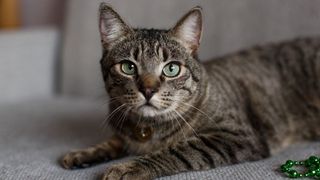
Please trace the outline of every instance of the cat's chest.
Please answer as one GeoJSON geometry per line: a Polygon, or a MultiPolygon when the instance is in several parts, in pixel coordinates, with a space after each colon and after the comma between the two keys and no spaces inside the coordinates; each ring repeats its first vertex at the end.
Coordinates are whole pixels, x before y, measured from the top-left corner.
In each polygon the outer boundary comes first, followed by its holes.
{"type": "Polygon", "coordinates": [[[149,152],[153,152],[161,149],[167,147],[175,141],[175,140],[174,136],[168,138],[164,140],[162,139],[162,135],[161,133],[150,126],[133,126],[125,128],[127,129],[125,134],[123,134],[124,138],[126,142],[129,153],[138,154],[144,154],[149,152]]]}

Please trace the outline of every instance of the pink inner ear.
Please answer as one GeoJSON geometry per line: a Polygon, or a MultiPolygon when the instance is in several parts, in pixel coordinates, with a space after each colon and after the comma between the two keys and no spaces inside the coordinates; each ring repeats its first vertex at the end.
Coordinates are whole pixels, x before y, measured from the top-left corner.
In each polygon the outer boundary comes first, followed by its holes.
{"type": "Polygon", "coordinates": [[[202,24],[201,11],[197,10],[193,10],[185,15],[177,24],[175,28],[174,29],[173,28],[175,37],[192,53],[193,53],[198,49],[200,42],[202,30],[202,24]]]}
{"type": "Polygon", "coordinates": [[[106,26],[104,21],[106,20],[102,17],[100,17],[99,26],[100,30],[99,28],[101,36],[103,42],[105,42],[105,38],[107,37],[107,31],[105,26],[106,26]]]}
{"type": "Polygon", "coordinates": [[[100,17],[100,30],[102,41],[107,43],[111,43],[113,42],[122,35],[123,31],[121,21],[119,23],[119,20],[114,17],[109,15],[110,17],[105,17],[106,16],[108,16],[108,14],[104,14],[104,17],[103,17],[100,17]]]}

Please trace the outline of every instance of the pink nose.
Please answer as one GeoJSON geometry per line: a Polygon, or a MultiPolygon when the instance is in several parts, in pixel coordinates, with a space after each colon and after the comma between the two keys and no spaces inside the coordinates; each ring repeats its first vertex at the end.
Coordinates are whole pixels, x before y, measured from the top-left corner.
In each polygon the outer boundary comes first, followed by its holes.
{"type": "Polygon", "coordinates": [[[148,73],[141,75],[139,78],[138,84],[139,90],[145,97],[147,101],[149,101],[155,93],[159,90],[160,86],[160,82],[158,77],[152,74],[148,73]]]}
{"type": "Polygon", "coordinates": [[[156,89],[150,88],[142,88],[144,89],[140,89],[140,90],[145,97],[148,102],[157,91],[156,89]]]}

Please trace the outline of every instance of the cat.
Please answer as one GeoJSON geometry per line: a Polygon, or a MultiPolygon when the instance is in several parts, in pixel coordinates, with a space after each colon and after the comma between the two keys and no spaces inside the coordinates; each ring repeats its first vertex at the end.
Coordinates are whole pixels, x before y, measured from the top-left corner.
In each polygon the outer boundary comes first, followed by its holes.
{"type": "Polygon", "coordinates": [[[193,8],[180,19],[173,28],[167,30],[145,29],[136,29],[129,27],[113,9],[104,2],[100,6],[100,22],[99,26],[103,51],[101,67],[106,90],[110,97],[110,113],[107,124],[113,129],[114,135],[104,142],[84,150],[70,152],[63,157],[62,166],[68,169],[82,167],[131,155],[137,155],[125,162],[109,165],[101,179],[115,179],[146,180],[192,170],[205,170],[221,166],[263,159],[292,143],[320,139],[320,38],[303,38],[280,43],[254,47],[250,49],[202,63],[198,60],[197,53],[202,33],[202,9],[198,7],[193,8]]]}

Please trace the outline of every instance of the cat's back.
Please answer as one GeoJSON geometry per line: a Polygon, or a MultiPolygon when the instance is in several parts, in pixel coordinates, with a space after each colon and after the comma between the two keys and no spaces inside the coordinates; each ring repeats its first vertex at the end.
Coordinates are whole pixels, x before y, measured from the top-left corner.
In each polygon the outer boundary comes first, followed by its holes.
{"type": "MultiPolygon", "coordinates": [[[[270,144],[283,141],[280,139],[304,127],[308,132],[303,136],[311,138],[314,137],[320,138],[320,40],[319,36],[314,38],[302,38],[278,43],[274,43],[261,46],[257,46],[232,54],[214,59],[210,61],[203,63],[209,78],[209,83],[214,86],[217,84],[222,89],[220,93],[225,93],[227,97],[233,101],[237,101],[241,100],[248,104],[241,104],[237,102],[239,106],[250,107],[250,111],[255,113],[258,123],[263,123],[265,127],[272,127],[274,128],[262,130],[269,136],[274,136],[274,139],[270,137],[270,144]],[[288,125],[293,126],[289,131],[285,130],[288,125]]],[[[274,144],[275,147],[280,144],[274,144]]]]}
{"type": "Polygon", "coordinates": [[[285,41],[276,43],[272,43],[256,46],[234,53],[219,57],[203,63],[206,70],[209,76],[215,76],[218,74],[230,76],[237,78],[257,79],[262,80],[266,78],[276,80],[287,83],[288,86],[295,86],[304,85],[305,90],[315,90],[320,91],[320,36],[318,37],[300,38],[289,41],[285,41]]]}

